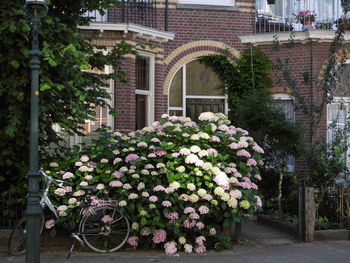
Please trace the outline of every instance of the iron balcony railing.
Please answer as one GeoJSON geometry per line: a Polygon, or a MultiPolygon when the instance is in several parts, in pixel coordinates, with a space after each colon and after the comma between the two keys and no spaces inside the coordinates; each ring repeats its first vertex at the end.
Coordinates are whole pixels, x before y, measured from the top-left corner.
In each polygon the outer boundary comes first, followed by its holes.
{"type": "Polygon", "coordinates": [[[102,15],[97,11],[87,13],[86,16],[90,17],[92,22],[100,22],[123,23],[133,23],[135,24],[162,30],[168,31],[168,0],[167,0],[162,4],[156,1],[152,0],[121,0],[119,5],[115,6],[112,6],[102,15]]]}
{"type": "Polygon", "coordinates": [[[315,29],[336,30],[339,28],[346,30],[350,30],[350,19],[325,19],[317,21],[313,21],[310,23],[306,23],[302,24],[297,22],[295,16],[287,17],[270,16],[265,14],[258,14],[256,17],[256,22],[255,33],[283,32],[300,31],[307,29],[315,29]]]}

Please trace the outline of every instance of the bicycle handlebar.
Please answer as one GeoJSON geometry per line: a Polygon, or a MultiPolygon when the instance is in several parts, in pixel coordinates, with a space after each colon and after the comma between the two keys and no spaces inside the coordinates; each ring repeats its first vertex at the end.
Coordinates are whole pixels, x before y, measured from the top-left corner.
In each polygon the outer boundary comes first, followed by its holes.
{"type": "Polygon", "coordinates": [[[72,185],[74,184],[68,181],[57,179],[53,178],[52,176],[48,175],[42,170],[38,171],[48,180],[57,184],[64,183],[62,184],[72,185]]]}

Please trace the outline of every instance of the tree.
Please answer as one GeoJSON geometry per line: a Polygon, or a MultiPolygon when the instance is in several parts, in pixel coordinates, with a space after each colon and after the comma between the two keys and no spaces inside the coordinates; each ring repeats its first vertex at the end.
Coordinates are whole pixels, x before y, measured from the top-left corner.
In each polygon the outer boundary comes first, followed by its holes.
{"type": "MultiPolygon", "coordinates": [[[[105,46],[97,46],[86,40],[77,27],[77,25],[86,25],[91,18],[83,16],[89,11],[97,10],[102,13],[105,8],[117,2],[113,0],[85,0],[81,1],[61,0],[46,0],[49,7],[48,16],[42,19],[42,26],[40,34],[40,45],[43,52],[40,80],[40,142],[42,159],[47,156],[46,147],[51,144],[59,142],[62,138],[53,130],[53,125],[57,124],[68,134],[79,133],[82,124],[88,119],[94,119],[94,106],[108,107],[105,100],[109,98],[104,80],[112,78],[125,83],[125,74],[121,69],[121,65],[124,55],[132,51],[132,47],[124,42],[108,51],[105,46]],[[93,73],[92,69],[104,70],[105,65],[110,65],[114,68],[115,72],[111,74],[99,74],[93,73]]],[[[11,185],[20,185],[23,189],[23,179],[27,171],[28,156],[30,89],[30,80],[29,55],[31,35],[29,20],[25,18],[23,9],[24,1],[2,0],[0,4],[0,37],[1,49],[0,62],[2,66],[0,73],[0,92],[1,100],[0,117],[1,121],[0,138],[0,172],[1,190],[7,189],[11,185]]],[[[115,115],[115,110],[110,107],[110,113],[115,115]]]]}
{"type": "Polygon", "coordinates": [[[298,155],[302,136],[301,130],[299,126],[286,119],[285,114],[274,105],[270,91],[272,87],[272,81],[269,77],[271,66],[271,60],[259,49],[254,48],[243,51],[238,59],[232,60],[227,50],[222,54],[217,54],[201,57],[200,61],[206,65],[211,67],[218,75],[222,81],[227,95],[230,112],[229,117],[233,124],[248,130],[250,134],[265,150],[265,168],[264,174],[277,174],[278,182],[267,184],[263,187],[264,194],[271,195],[272,189],[276,194],[278,209],[282,213],[282,197],[283,189],[282,184],[287,174],[287,159],[288,155],[298,155]]]}

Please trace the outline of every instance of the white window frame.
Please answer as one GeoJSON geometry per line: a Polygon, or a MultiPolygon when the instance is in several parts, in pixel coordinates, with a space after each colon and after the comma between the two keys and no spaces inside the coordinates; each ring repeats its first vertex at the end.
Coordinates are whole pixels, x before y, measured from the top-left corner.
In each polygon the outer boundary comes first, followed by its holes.
{"type": "Polygon", "coordinates": [[[207,5],[224,6],[234,6],[235,4],[235,0],[214,0],[216,1],[210,0],[180,0],[179,3],[181,4],[185,4],[202,5],[207,5]]]}
{"type": "Polygon", "coordinates": [[[188,64],[198,59],[193,59],[185,64],[175,73],[170,82],[170,85],[168,95],[168,115],[172,110],[175,111],[182,111],[182,116],[186,118],[186,100],[189,99],[224,99],[224,104],[225,110],[224,114],[227,115],[229,110],[228,108],[228,104],[227,95],[219,96],[198,95],[187,95],[186,90],[187,92],[186,83],[186,70],[187,64],[188,64]],[[176,75],[181,69],[183,70],[182,75],[182,107],[173,107],[169,106],[170,104],[170,100],[171,84],[173,80],[176,75]]]}
{"type": "MultiPolygon", "coordinates": [[[[283,93],[274,93],[276,94],[272,94],[272,96],[273,100],[290,101],[294,104],[295,100],[294,101],[294,97],[289,94],[283,93]]],[[[288,164],[287,162],[287,167],[289,172],[291,172],[295,171],[295,157],[291,155],[290,155],[286,158],[289,159],[294,158],[294,164],[288,164]]],[[[295,123],[295,110],[294,112],[292,122],[295,123]]]]}
{"type": "MultiPolygon", "coordinates": [[[[135,88],[135,94],[139,95],[143,95],[147,96],[147,107],[146,124],[147,126],[151,126],[154,121],[155,111],[155,102],[154,104],[155,98],[155,55],[153,54],[148,53],[140,51],[138,51],[138,56],[140,57],[144,57],[149,59],[149,90],[139,90],[135,88]]],[[[136,114],[135,116],[135,122],[136,120],[136,114]]],[[[136,63],[136,59],[135,57],[135,61],[136,63]]]]}

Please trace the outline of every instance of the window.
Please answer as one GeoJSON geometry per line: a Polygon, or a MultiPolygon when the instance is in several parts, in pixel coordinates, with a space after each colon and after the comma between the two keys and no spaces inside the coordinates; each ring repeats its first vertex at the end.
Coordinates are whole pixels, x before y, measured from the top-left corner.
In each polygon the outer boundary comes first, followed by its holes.
{"type": "Polygon", "coordinates": [[[190,4],[207,5],[216,5],[229,6],[233,6],[235,2],[234,0],[215,0],[217,1],[209,0],[180,0],[179,3],[182,4],[190,4]]]}
{"type": "Polygon", "coordinates": [[[317,20],[335,20],[339,18],[342,13],[340,0],[321,0],[317,1],[313,0],[275,0],[275,4],[269,5],[267,4],[267,0],[256,0],[256,6],[258,13],[263,13],[272,14],[277,16],[289,18],[291,22],[295,22],[295,19],[293,15],[300,11],[307,10],[314,10],[317,15],[317,20]]]}
{"type": "Polygon", "coordinates": [[[146,54],[142,54],[136,57],[135,67],[136,77],[135,85],[136,83],[135,92],[135,114],[136,112],[135,121],[135,130],[141,129],[152,124],[154,120],[154,57],[146,54]]]}
{"type": "Polygon", "coordinates": [[[345,64],[339,67],[336,72],[336,81],[337,81],[336,85],[335,94],[333,94],[337,97],[350,97],[350,59],[348,59],[345,63],[345,64]]]}
{"type": "Polygon", "coordinates": [[[199,115],[203,112],[210,111],[215,113],[220,112],[227,114],[227,101],[222,87],[222,83],[216,73],[211,69],[195,60],[184,65],[175,75],[171,83],[169,91],[169,114],[179,116],[187,116],[194,120],[197,120],[199,115]]]}
{"type": "MultiPolygon", "coordinates": [[[[295,121],[295,110],[293,98],[290,95],[281,93],[282,94],[273,94],[274,104],[275,106],[283,112],[288,120],[294,123],[295,121]]],[[[287,158],[286,163],[289,171],[294,171],[295,167],[295,157],[291,155],[290,154],[287,158]]]]}
{"type": "MultiPolygon", "coordinates": [[[[332,103],[328,105],[327,110],[327,123],[328,127],[327,134],[327,143],[331,143],[335,138],[337,131],[341,131],[345,129],[346,128],[346,124],[350,117],[350,97],[346,97],[340,98],[341,97],[336,97],[332,103]]],[[[350,167],[350,160],[349,156],[350,152],[350,148],[349,146],[346,155],[346,164],[349,169],[350,167]]],[[[347,136],[347,144],[349,145],[350,141],[349,140],[349,136],[347,136]]]]}

